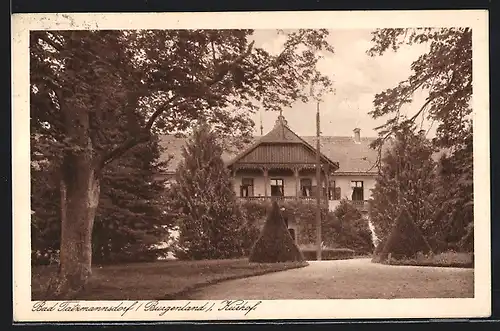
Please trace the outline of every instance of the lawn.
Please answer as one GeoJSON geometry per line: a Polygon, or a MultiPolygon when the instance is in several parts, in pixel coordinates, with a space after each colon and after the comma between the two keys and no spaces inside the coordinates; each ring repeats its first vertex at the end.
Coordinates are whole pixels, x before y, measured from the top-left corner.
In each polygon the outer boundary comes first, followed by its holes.
{"type": "MultiPolygon", "coordinates": [[[[112,265],[93,268],[93,275],[86,288],[76,299],[81,300],[151,300],[174,299],[193,289],[225,280],[241,278],[307,266],[307,262],[293,262],[270,264],[251,263],[246,259],[235,259],[233,260],[183,261],[178,260],[128,264],[122,265],[112,265]]],[[[50,297],[43,297],[43,289],[58,269],[54,266],[32,267],[32,300],[50,300],[50,297]]]]}
{"type": "MultiPolygon", "coordinates": [[[[415,258],[398,260],[392,259],[382,263],[393,265],[418,266],[441,267],[469,268],[474,268],[474,257],[473,253],[466,253],[450,252],[452,251],[433,255],[420,255],[415,258]]],[[[376,259],[373,261],[376,262],[376,259]]]]}

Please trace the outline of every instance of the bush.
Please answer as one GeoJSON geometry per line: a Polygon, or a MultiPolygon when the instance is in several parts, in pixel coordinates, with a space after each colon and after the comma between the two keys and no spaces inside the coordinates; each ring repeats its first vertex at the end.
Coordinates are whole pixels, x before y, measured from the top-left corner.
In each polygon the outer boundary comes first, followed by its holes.
{"type": "MultiPolygon", "coordinates": [[[[354,250],[346,248],[323,248],[321,255],[322,260],[336,260],[349,259],[353,258],[356,254],[354,250]]],[[[316,250],[312,248],[306,248],[302,250],[303,255],[306,260],[316,260],[317,258],[316,254],[316,250]]]]}
{"type": "Polygon", "coordinates": [[[272,263],[294,261],[303,261],[304,257],[296,245],[286,227],[277,203],[273,202],[272,207],[265,224],[259,237],[251,251],[249,259],[250,262],[267,263],[272,263]]]}
{"type": "MultiPolygon", "coordinates": [[[[279,203],[279,207],[284,207],[289,218],[289,224],[296,223],[297,231],[297,242],[300,244],[307,244],[314,243],[316,239],[316,204],[298,200],[296,201],[283,201],[279,203]]],[[[270,211],[272,204],[268,201],[251,201],[246,201],[240,202],[241,208],[248,220],[260,228],[265,224],[266,216],[270,211]]],[[[335,233],[338,226],[335,216],[324,207],[321,208],[322,217],[322,233],[323,241],[328,245],[334,245],[335,241],[335,233]]]]}
{"type": "Polygon", "coordinates": [[[406,210],[403,209],[396,220],[393,228],[385,244],[380,252],[380,258],[383,262],[391,253],[391,257],[395,259],[408,258],[414,257],[419,253],[427,254],[432,252],[431,248],[419,229],[414,222],[406,210]]]}
{"type": "Polygon", "coordinates": [[[352,249],[363,254],[373,252],[374,247],[372,238],[372,234],[368,224],[368,220],[364,218],[360,211],[349,201],[345,199],[343,199],[333,212],[334,216],[338,221],[338,226],[334,235],[334,243],[339,246],[352,249]]]}
{"type": "Polygon", "coordinates": [[[441,253],[435,255],[433,254],[427,254],[427,255],[420,253],[414,257],[410,258],[395,259],[391,259],[386,261],[372,261],[375,262],[379,262],[386,263],[392,265],[420,266],[441,267],[470,268],[474,268],[474,256],[472,253],[460,252],[449,251],[441,253]]]}

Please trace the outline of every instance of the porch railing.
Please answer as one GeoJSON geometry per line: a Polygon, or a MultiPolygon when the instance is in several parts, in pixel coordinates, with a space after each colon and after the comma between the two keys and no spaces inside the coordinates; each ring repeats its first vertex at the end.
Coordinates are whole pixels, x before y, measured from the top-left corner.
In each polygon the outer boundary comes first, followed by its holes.
{"type": "Polygon", "coordinates": [[[369,202],[366,200],[351,200],[352,205],[354,206],[359,210],[364,211],[368,211],[369,207],[369,202]]]}
{"type": "Polygon", "coordinates": [[[259,201],[276,200],[280,201],[297,200],[297,199],[304,200],[315,200],[315,197],[306,197],[286,196],[267,196],[269,197],[261,196],[255,196],[253,197],[240,197],[238,198],[244,201],[252,200],[250,201],[259,201]]]}
{"type": "MultiPolygon", "coordinates": [[[[317,197],[307,196],[308,197],[300,196],[299,197],[293,196],[270,196],[266,197],[262,196],[257,196],[255,197],[239,197],[240,200],[245,201],[267,201],[271,200],[282,201],[291,201],[298,200],[310,202],[315,202],[317,197]]],[[[369,200],[350,200],[348,201],[359,210],[362,211],[368,211],[369,207],[369,200]]],[[[322,202],[326,201],[325,200],[323,195],[322,202]]],[[[337,200],[329,200],[332,201],[339,201],[337,200]]]]}

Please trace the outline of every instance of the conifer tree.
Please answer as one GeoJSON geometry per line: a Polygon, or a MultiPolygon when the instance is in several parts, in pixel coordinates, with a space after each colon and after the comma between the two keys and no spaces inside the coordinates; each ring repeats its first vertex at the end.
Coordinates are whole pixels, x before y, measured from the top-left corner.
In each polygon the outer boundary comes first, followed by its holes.
{"type": "Polygon", "coordinates": [[[178,258],[195,260],[233,258],[242,256],[244,251],[243,237],[245,230],[245,223],[240,212],[232,186],[230,175],[221,157],[223,152],[216,135],[207,124],[202,124],[195,131],[183,150],[184,159],[180,164],[176,173],[176,182],[171,186],[172,200],[172,207],[178,211],[177,217],[179,224],[179,246],[181,251],[176,253],[178,258]]]}
{"type": "Polygon", "coordinates": [[[163,181],[154,177],[163,164],[159,162],[160,150],[157,137],[153,137],[147,144],[139,145],[128,152],[126,157],[118,160],[107,168],[103,174],[101,198],[96,216],[93,233],[93,258],[96,263],[154,260],[159,257],[167,253],[154,247],[167,240],[168,234],[167,226],[171,226],[170,221],[165,215],[166,206],[163,195],[165,190],[163,181]]]}
{"type": "MultiPolygon", "coordinates": [[[[115,263],[129,261],[153,260],[166,253],[154,247],[167,239],[167,228],[171,223],[164,213],[165,203],[163,196],[164,186],[162,181],[154,178],[155,174],[162,165],[158,160],[160,151],[156,138],[152,138],[149,143],[135,147],[127,153],[128,157],[118,160],[110,165],[103,174],[103,178],[99,206],[97,210],[93,233],[92,249],[93,253],[93,263],[115,263]]],[[[46,263],[50,260],[57,260],[57,253],[60,248],[60,194],[54,174],[50,163],[33,161],[32,169],[32,264],[46,263]]]]}
{"type": "Polygon", "coordinates": [[[370,210],[370,218],[378,238],[383,243],[390,233],[395,221],[400,214],[402,210],[406,210],[411,218],[422,231],[425,237],[435,237],[434,229],[436,204],[436,186],[435,173],[436,165],[432,157],[434,150],[431,143],[422,136],[414,132],[415,128],[411,125],[395,135],[395,139],[391,142],[392,146],[386,153],[382,160],[380,170],[372,195],[373,199],[370,210]]]}

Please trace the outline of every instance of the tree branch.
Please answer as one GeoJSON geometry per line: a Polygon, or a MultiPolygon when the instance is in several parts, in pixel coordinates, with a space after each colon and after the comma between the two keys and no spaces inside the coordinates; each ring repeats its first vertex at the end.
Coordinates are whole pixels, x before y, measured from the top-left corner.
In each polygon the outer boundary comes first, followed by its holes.
{"type": "MultiPolygon", "coordinates": [[[[153,113],[137,137],[132,137],[128,139],[120,145],[104,153],[101,158],[99,163],[100,168],[105,166],[118,157],[124,154],[124,153],[138,144],[146,142],[149,140],[149,134],[152,127],[159,116],[166,111],[187,102],[191,98],[185,98],[182,101],[165,107],[162,107],[153,112],[153,113]]],[[[219,68],[220,71],[213,77],[207,79],[202,83],[209,87],[213,86],[222,80],[227,74],[233,68],[247,57],[251,52],[255,42],[253,42],[246,48],[248,49],[231,62],[222,64],[219,68]]],[[[175,95],[166,102],[170,103],[174,102],[182,97],[181,95],[175,95]]]]}

